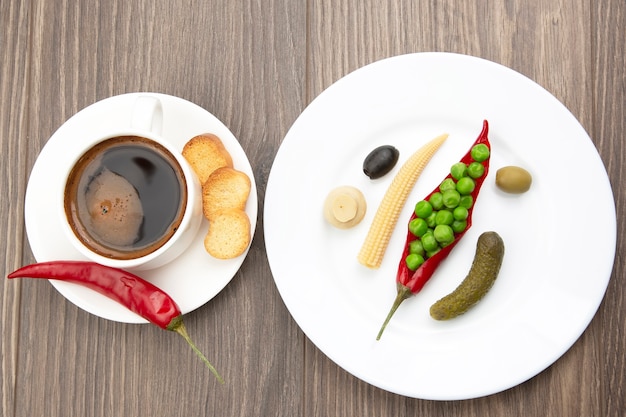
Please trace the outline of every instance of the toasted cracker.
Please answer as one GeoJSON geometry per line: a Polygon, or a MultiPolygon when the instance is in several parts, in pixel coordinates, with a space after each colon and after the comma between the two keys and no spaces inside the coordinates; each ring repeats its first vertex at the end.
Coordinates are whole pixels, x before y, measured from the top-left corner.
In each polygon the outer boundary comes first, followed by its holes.
{"type": "Polygon", "coordinates": [[[244,210],[251,188],[251,182],[247,174],[229,167],[222,167],[215,170],[209,177],[202,187],[203,199],[203,212],[206,218],[210,220],[221,211],[229,209],[235,209],[244,210]]]}
{"type": "Polygon", "coordinates": [[[220,138],[213,134],[208,133],[192,137],[184,146],[182,153],[183,157],[187,160],[198,177],[201,183],[204,183],[215,170],[221,167],[233,167],[233,161],[231,156],[223,144],[220,138]]]}
{"type": "Polygon", "coordinates": [[[205,250],[212,256],[219,259],[231,259],[241,255],[245,252],[251,240],[250,229],[250,221],[248,216],[243,210],[237,209],[228,209],[217,213],[209,223],[209,229],[204,241],[205,250]]]}

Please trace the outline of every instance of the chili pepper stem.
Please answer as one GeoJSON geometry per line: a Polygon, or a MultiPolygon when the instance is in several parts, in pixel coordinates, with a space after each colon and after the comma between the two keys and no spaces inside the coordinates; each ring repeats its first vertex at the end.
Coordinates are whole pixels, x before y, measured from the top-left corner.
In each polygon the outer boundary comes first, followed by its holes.
{"type": "Polygon", "coordinates": [[[196,354],[205,364],[210,371],[211,371],[221,384],[225,383],[224,379],[222,378],[214,367],[197,347],[190,337],[182,320],[182,316],[180,316],[174,319],[173,319],[171,324],[166,329],[177,333],[182,336],[196,354]]]}
{"type": "Polygon", "coordinates": [[[398,284],[397,289],[397,295],[389,312],[375,340],[380,340],[381,336],[390,320],[402,302],[407,299],[413,295],[409,287],[403,286],[405,285],[398,284]]]}

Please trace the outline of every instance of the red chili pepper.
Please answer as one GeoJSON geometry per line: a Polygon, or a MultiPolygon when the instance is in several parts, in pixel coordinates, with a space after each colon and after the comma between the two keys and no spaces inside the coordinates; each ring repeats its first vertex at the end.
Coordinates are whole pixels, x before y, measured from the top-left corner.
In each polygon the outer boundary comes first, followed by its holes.
{"type": "MultiPolygon", "coordinates": [[[[484,168],[484,174],[475,180],[475,188],[471,193],[474,203],[468,210],[467,225],[463,231],[455,234],[454,241],[429,258],[415,271],[411,271],[406,264],[405,260],[409,253],[409,244],[416,238],[411,231],[408,232],[402,256],[399,263],[396,279],[397,291],[397,295],[392,307],[381,328],[377,336],[377,340],[379,340],[392,316],[403,301],[418,293],[432,276],[437,268],[441,263],[458,243],[472,225],[472,215],[477,196],[489,170],[489,164],[490,158],[481,162],[484,168]]],[[[482,130],[478,137],[464,156],[458,161],[468,164],[474,161],[471,155],[471,149],[478,144],[485,144],[490,151],[491,148],[487,133],[489,129],[487,120],[484,120],[482,130]]],[[[432,195],[440,190],[437,186],[424,200],[429,200],[432,195]]],[[[410,217],[409,222],[418,217],[414,212],[410,217]]],[[[448,174],[444,179],[452,178],[452,174],[448,174]]]]}
{"type": "Polygon", "coordinates": [[[190,338],[184,325],[181,311],[175,301],[165,292],[154,285],[138,276],[123,270],[106,266],[92,262],[74,261],[52,261],[27,265],[9,274],[7,278],[33,278],[54,279],[79,284],[89,288],[121,304],[150,322],[165,330],[173,331],[181,335],[221,383],[225,382],[216,370],[199,350],[190,338]]]}

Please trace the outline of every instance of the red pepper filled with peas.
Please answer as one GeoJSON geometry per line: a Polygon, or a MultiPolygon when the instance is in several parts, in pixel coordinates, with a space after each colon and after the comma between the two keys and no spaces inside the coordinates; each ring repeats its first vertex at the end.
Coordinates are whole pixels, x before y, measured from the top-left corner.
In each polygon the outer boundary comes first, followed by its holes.
{"type": "Polygon", "coordinates": [[[491,148],[488,136],[488,122],[485,120],[480,134],[466,154],[452,166],[449,173],[438,186],[422,200],[417,203],[409,221],[406,241],[396,276],[397,296],[377,336],[378,341],[394,313],[403,301],[419,292],[432,276],[439,265],[448,255],[472,225],[472,215],[476,200],[483,183],[488,174],[491,148]]]}

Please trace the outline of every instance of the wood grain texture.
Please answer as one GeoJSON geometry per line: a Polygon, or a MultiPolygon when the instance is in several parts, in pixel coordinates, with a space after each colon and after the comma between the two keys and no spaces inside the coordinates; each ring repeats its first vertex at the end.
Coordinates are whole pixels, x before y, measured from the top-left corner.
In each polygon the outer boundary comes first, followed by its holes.
{"type": "MultiPolygon", "coordinates": [[[[28,121],[27,100],[29,90],[28,81],[29,62],[28,57],[29,33],[28,29],[29,5],[11,2],[1,2],[0,8],[0,100],[2,107],[0,114],[0,202],[0,252],[4,258],[0,265],[0,271],[4,277],[8,271],[20,266],[24,244],[23,219],[23,197],[26,186],[28,163],[25,156],[28,152],[28,142],[24,138],[28,121]]],[[[18,350],[19,343],[17,330],[20,324],[21,283],[7,283],[5,279],[0,279],[0,330],[1,334],[0,353],[0,371],[2,375],[0,382],[0,415],[12,416],[15,408],[15,389],[18,372],[18,350]]]]}
{"type": "Polygon", "coordinates": [[[617,249],[612,277],[604,300],[588,332],[593,332],[597,337],[601,347],[595,359],[600,370],[598,381],[598,389],[601,395],[597,409],[599,415],[620,415],[626,408],[626,338],[624,330],[626,326],[626,274],[624,258],[626,231],[625,213],[626,205],[626,193],[623,185],[626,173],[624,158],[626,151],[624,144],[626,125],[626,52],[624,30],[614,30],[610,28],[626,28],[626,5],[622,2],[593,3],[593,21],[598,22],[592,33],[593,68],[592,81],[594,94],[592,104],[593,114],[592,137],[606,166],[613,190],[616,205],[617,221],[617,249]],[[610,329],[622,329],[617,332],[610,329]]]}
{"type": "Polygon", "coordinates": [[[184,317],[191,336],[225,377],[227,384],[221,387],[179,336],[150,326],[115,323],[92,316],[69,303],[45,281],[1,281],[0,415],[8,417],[35,416],[325,416],[546,416],[621,416],[625,409],[626,289],[623,257],[617,255],[611,281],[599,312],[578,341],[557,362],[527,382],[499,394],[473,400],[452,402],[410,399],[378,389],[348,374],[319,351],[303,334],[287,311],[273,282],[265,250],[262,212],[268,174],[283,136],[308,103],[332,83],[357,68],[388,56],[421,51],[447,51],[479,56],[506,65],[535,80],[566,105],[589,133],[605,164],[615,194],[619,255],[624,251],[626,196],[624,192],[624,146],[626,86],[624,34],[626,10],[623,0],[597,2],[553,0],[491,2],[334,0],[109,1],[28,0],[0,2],[0,154],[0,250],[4,255],[2,274],[34,260],[24,231],[23,204],[28,175],[40,150],[52,133],[74,113],[100,99],[127,92],[152,91],[175,95],[196,103],[221,119],[240,141],[251,162],[257,182],[259,201],[257,229],[249,255],[231,283],[213,301],[184,317]]]}

